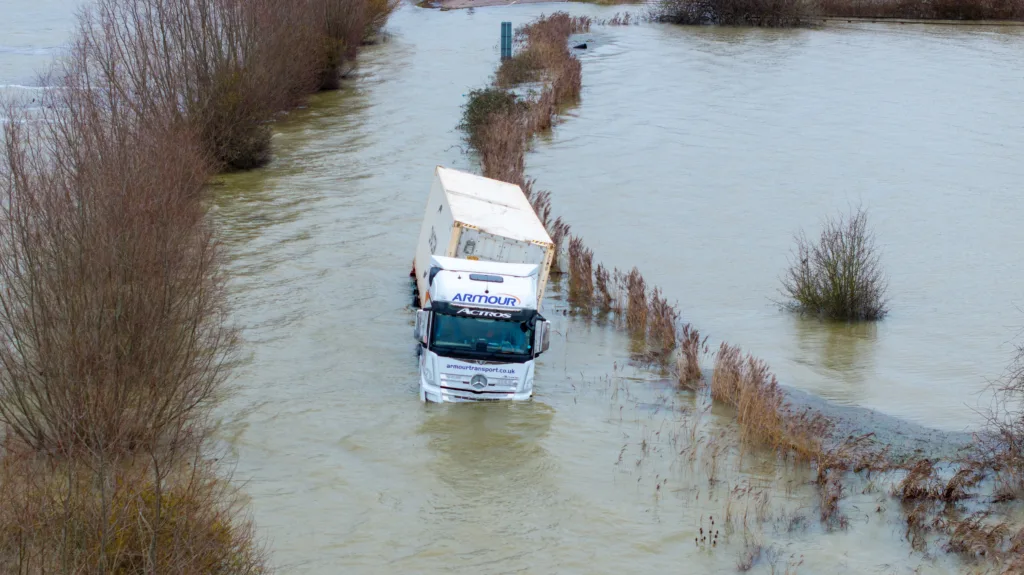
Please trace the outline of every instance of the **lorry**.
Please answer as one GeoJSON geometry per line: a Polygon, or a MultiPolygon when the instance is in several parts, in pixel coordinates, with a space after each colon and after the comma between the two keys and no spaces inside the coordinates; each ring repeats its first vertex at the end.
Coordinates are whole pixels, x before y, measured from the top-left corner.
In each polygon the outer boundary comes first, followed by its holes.
{"type": "Polygon", "coordinates": [[[540,313],[555,246],[520,186],[460,171],[438,166],[430,192],[413,264],[416,317],[414,333],[420,349],[419,390],[421,401],[446,402],[497,400],[526,400],[532,398],[535,359],[549,347],[550,324],[540,313]]]}

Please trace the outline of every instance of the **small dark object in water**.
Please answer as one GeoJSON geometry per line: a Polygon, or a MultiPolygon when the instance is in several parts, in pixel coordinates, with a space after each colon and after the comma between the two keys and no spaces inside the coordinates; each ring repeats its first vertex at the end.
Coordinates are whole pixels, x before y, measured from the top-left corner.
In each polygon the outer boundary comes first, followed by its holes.
{"type": "Polygon", "coordinates": [[[574,46],[574,49],[587,49],[587,43],[584,43],[574,46]]]}

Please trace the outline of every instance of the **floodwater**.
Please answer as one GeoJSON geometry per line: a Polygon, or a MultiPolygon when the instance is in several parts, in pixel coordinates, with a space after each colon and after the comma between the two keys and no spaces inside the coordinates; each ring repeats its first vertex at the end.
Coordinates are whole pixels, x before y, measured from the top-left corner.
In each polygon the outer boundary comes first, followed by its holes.
{"type": "MultiPolygon", "coordinates": [[[[223,409],[227,434],[258,525],[283,573],[533,573],[734,572],[745,550],[763,546],[754,573],[956,573],[965,568],[947,556],[913,554],[901,539],[905,528],[883,482],[851,482],[841,507],[850,525],[832,529],[819,523],[818,495],[809,473],[753,451],[738,457],[732,414],[629,364],[622,333],[565,315],[557,285],[545,309],[559,333],[538,367],[536,400],[523,404],[426,406],[417,401],[409,267],[434,165],[474,169],[454,130],[466,92],[486,83],[496,64],[500,20],[521,24],[553,9],[607,16],[615,10],[561,3],[443,12],[404,7],[391,20],[389,41],[365,50],[357,76],[340,92],[319,96],[276,127],[277,159],[265,170],[221,178],[211,189],[213,216],[226,240],[235,318],[244,329],[245,347],[235,395],[223,409]]],[[[583,59],[584,99],[527,158],[528,171],[607,266],[639,266],[711,340],[735,343],[770,362],[784,384],[935,427],[957,430],[977,424],[976,394],[1007,362],[1023,315],[1018,287],[1023,281],[1020,189],[1024,133],[1019,104],[1024,82],[1024,34],[1016,29],[860,26],[777,32],[639,26],[595,29],[583,59]],[[781,313],[771,304],[795,230],[814,229],[821,216],[859,202],[869,209],[891,278],[892,315],[875,327],[827,326],[781,313]]],[[[0,52],[0,84],[30,82],[30,54],[0,52]]],[[[40,32],[40,40],[11,41],[5,21],[0,44],[29,52],[59,44],[59,34],[40,32]]],[[[17,0],[14,13],[31,25],[38,4],[17,0]]]]}
{"type": "Polygon", "coordinates": [[[77,7],[82,5],[84,0],[6,0],[0,8],[0,97],[33,98],[43,88],[40,80],[70,35],[77,7]]]}

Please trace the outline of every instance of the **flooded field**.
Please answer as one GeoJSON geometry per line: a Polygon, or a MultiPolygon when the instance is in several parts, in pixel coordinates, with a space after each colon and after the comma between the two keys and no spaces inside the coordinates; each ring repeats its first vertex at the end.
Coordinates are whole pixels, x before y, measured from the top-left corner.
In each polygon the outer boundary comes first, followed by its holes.
{"type": "MultiPolygon", "coordinates": [[[[818,493],[808,472],[757,452],[738,453],[731,413],[628,364],[625,335],[566,315],[557,286],[545,308],[559,334],[538,366],[536,401],[519,405],[423,406],[417,399],[409,266],[434,165],[474,169],[455,131],[466,92],[485,83],[497,64],[498,22],[522,23],[553,9],[607,16],[614,10],[559,4],[442,12],[403,7],[392,19],[390,41],[365,50],[358,75],[342,91],[318,97],[276,127],[277,159],[265,170],[220,178],[210,189],[214,215],[227,244],[235,317],[244,328],[245,353],[224,425],[260,527],[283,573],[390,572],[541,573],[732,572],[760,547],[754,573],[959,573],[965,568],[950,557],[910,554],[896,502],[887,499],[887,480],[851,483],[841,505],[849,527],[819,524],[818,493]]],[[[583,59],[584,101],[527,158],[528,171],[606,265],[640,267],[712,341],[730,341],[768,360],[786,385],[946,430],[976,426],[975,394],[1008,363],[1010,343],[1024,322],[1018,286],[1024,281],[1021,191],[1024,119],[1019,112],[1024,32],[1008,29],[867,26],[779,32],[642,27],[596,28],[583,59]],[[892,315],[874,328],[830,327],[782,314],[771,304],[794,232],[858,201],[870,209],[891,275],[892,315]]],[[[26,84],[39,57],[0,51],[0,84],[26,84]]],[[[9,45],[29,54],[60,43],[58,32],[9,45]]]]}
{"type": "Polygon", "coordinates": [[[46,71],[63,44],[69,39],[75,11],[85,0],[43,0],[30,2],[15,0],[0,7],[0,97],[33,97],[40,89],[40,76],[46,71]]]}

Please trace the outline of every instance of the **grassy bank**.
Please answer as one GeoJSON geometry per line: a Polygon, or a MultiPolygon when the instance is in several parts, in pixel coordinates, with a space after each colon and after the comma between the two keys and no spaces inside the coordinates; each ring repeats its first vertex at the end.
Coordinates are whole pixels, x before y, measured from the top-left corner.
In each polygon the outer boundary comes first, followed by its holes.
{"type": "Polygon", "coordinates": [[[230,323],[219,242],[204,213],[204,183],[217,171],[253,168],[270,159],[270,121],[314,91],[332,87],[351,66],[357,47],[377,33],[395,4],[373,0],[257,0],[241,3],[218,0],[98,0],[84,9],[65,55],[54,66],[41,105],[31,109],[5,103],[0,178],[0,332],[6,344],[0,352],[0,573],[51,573],[264,573],[272,570],[239,495],[210,451],[214,409],[226,395],[239,334],[230,323]]]}
{"type": "MultiPolygon", "coordinates": [[[[632,358],[674,377],[681,388],[733,410],[739,432],[740,452],[774,453],[779,461],[803,467],[819,491],[819,518],[827,530],[847,528],[848,520],[844,510],[845,484],[853,474],[892,478],[890,496],[899,503],[906,528],[904,538],[915,552],[952,552],[979,569],[1010,573],[1024,565],[1024,526],[1013,524],[1002,503],[1024,495],[1024,411],[1017,407],[1024,394],[1024,348],[997,390],[1001,399],[973,448],[943,462],[892,448],[868,433],[851,437],[835,432],[835,423],[816,411],[791,405],[767,363],[725,342],[712,355],[700,330],[684,322],[681,310],[645,279],[637,268],[625,272],[603,266],[581,237],[572,236],[567,221],[552,218],[551,193],[533,191],[534,182],[524,175],[524,154],[533,133],[551,126],[554,111],[579,97],[581,72],[567,46],[572,32],[581,28],[562,13],[539,19],[519,31],[516,56],[500,65],[492,85],[471,95],[462,126],[472,147],[478,152],[485,175],[521,184],[536,204],[543,221],[569,260],[560,266],[567,275],[569,303],[577,317],[605,323],[630,334],[632,358]],[[703,369],[714,360],[710,375],[703,369]]],[[[817,242],[797,235],[796,257],[783,281],[785,294],[798,310],[827,318],[876,319],[886,315],[885,282],[864,211],[857,211],[847,216],[826,220],[817,242]]],[[[711,439],[708,448],[715,459],[726,448],[711,439]]]]}

